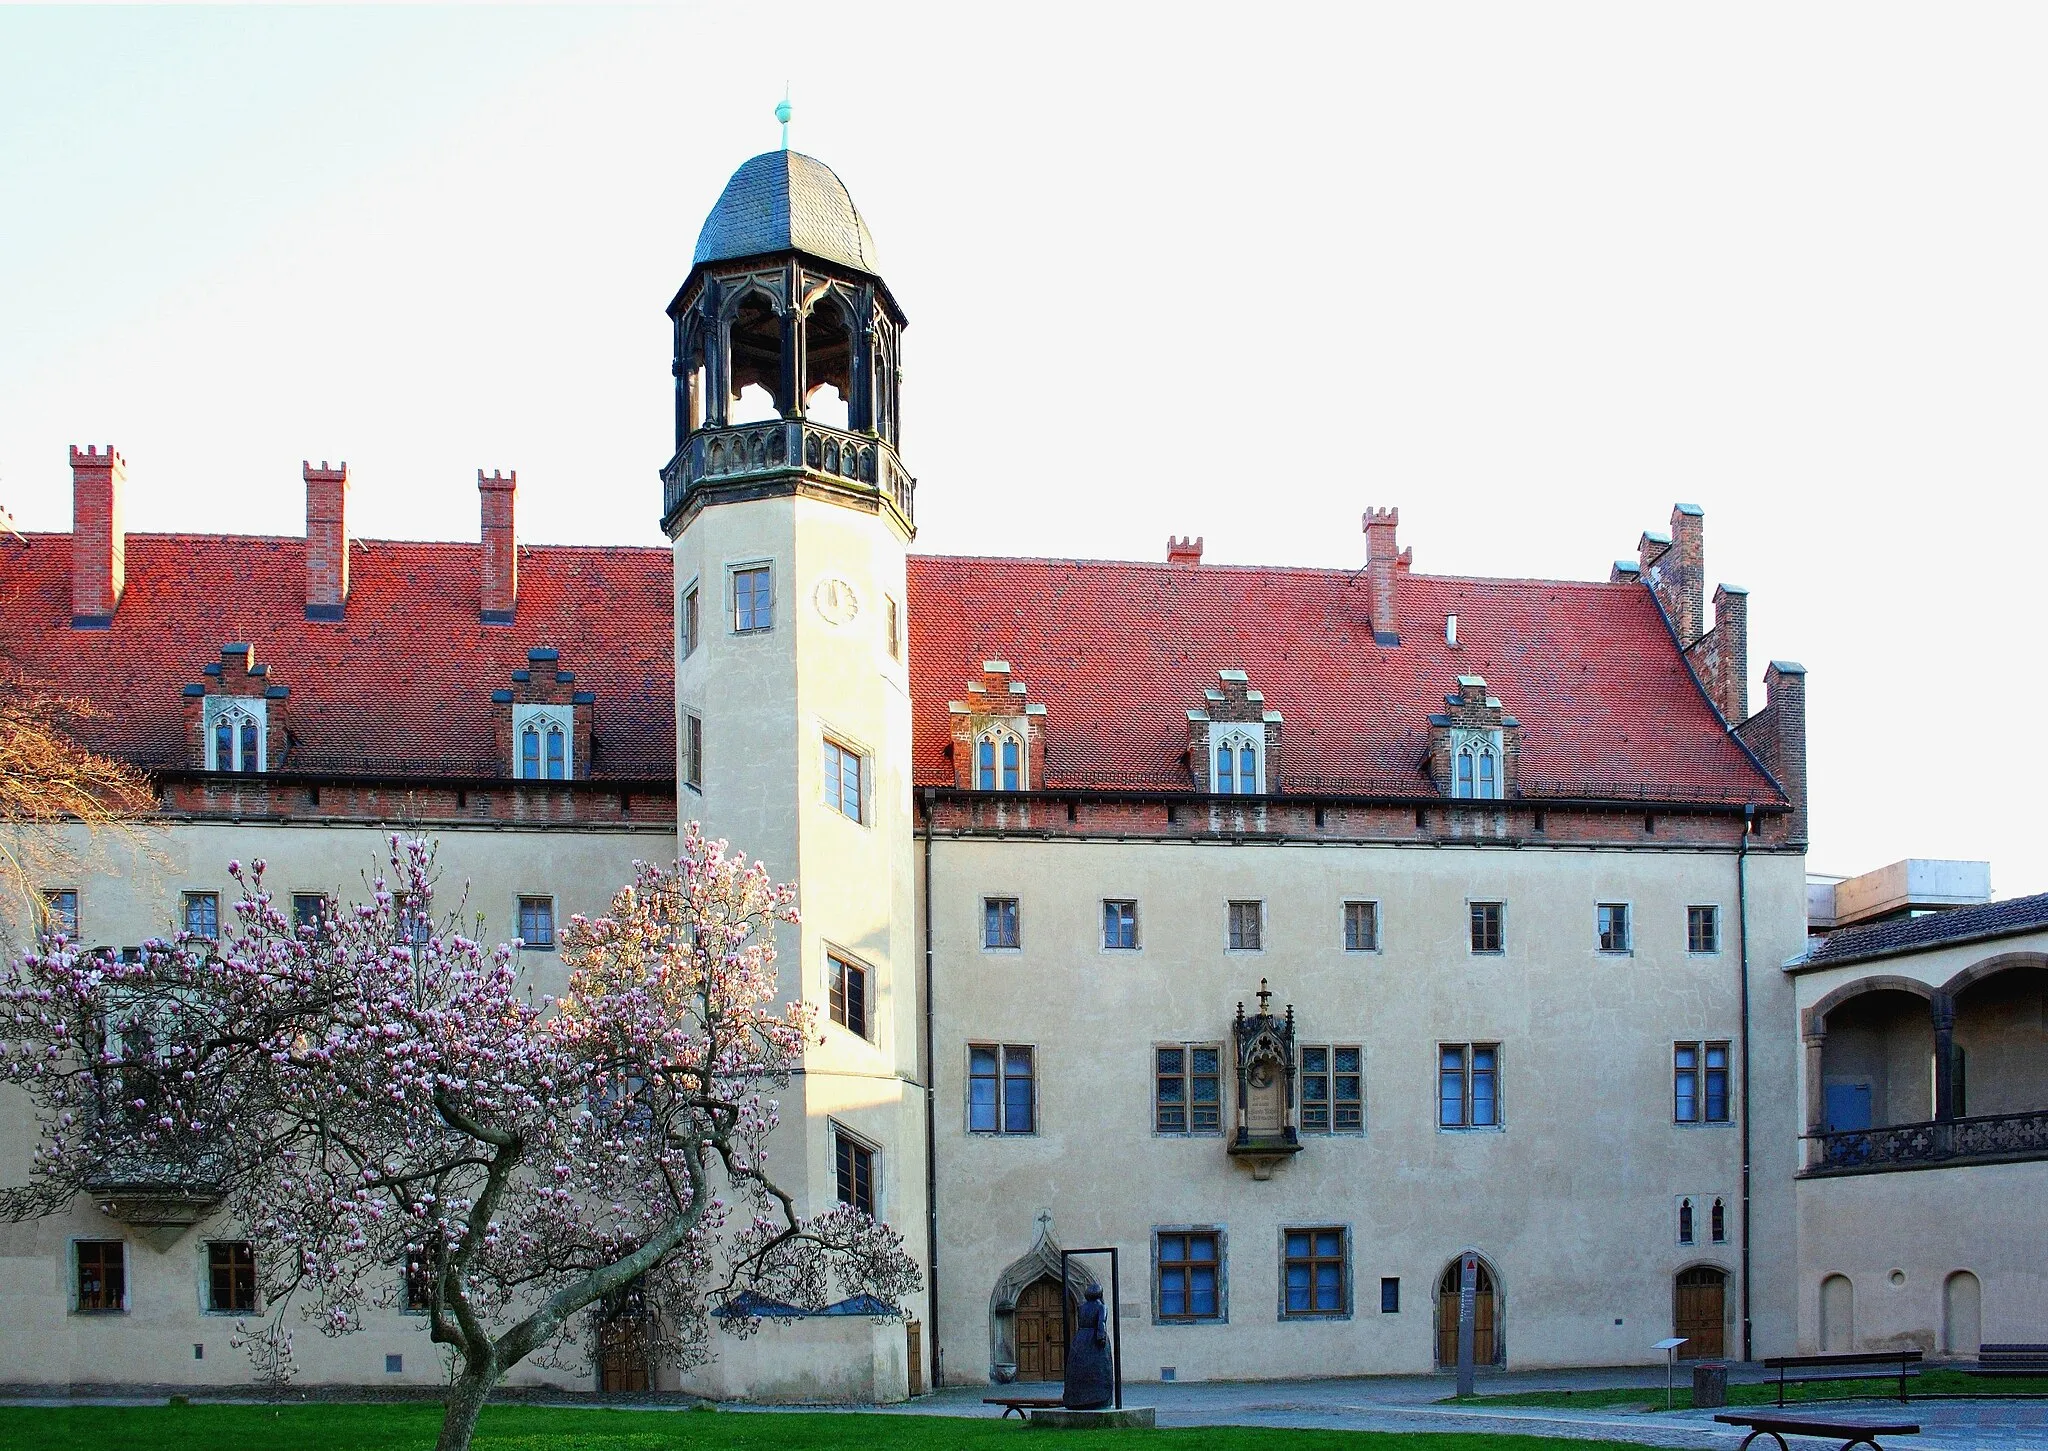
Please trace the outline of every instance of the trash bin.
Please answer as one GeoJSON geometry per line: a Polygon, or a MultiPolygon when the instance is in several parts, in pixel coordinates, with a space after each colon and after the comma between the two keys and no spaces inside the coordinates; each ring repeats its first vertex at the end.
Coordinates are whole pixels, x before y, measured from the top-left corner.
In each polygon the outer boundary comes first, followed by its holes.
{"type": "Polygon", "coordinates": [[[1693,1408],[1698,1409],[1724,1407],[1727,1403],[1727,1367],[1726,1363],[1702,1362],[1693,1366],[1693,1408]]]}

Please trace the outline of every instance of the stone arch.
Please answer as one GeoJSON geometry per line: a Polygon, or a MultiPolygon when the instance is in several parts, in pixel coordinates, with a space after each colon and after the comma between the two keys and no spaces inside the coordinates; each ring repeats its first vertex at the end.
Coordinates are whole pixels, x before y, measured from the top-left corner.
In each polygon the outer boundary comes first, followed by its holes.
{"type": "Polygon", "coordinates": [[[805,416],[833,428],[848,429],[853,425],[854,384],[858,325],[855,310],[836,288],[829,288],[811,298],[806,309],[803,339],[805,354],[803,407],[805,416]],[[820,389],[831,388],[832,399],[819,398],[820,389]]]}
{"type": "Polygon", "coordinates": [[[1738,1313],[1735,1298],[1729,1291],[1735,1279],[1731,1266],[1711,1257],[1697,1257],[1681,1265],[1672,1275],[1672,1334],[1687,1336],[1688,1344],[1678,1350],[1682,1359],[1722,1359],[1727,1353],[1728,1333],[1738,1313]],[[1692,1323],[1702,1305],[1718,1305],[1718,1314],[1712,1317],[1712,1324],[1692,1323]],[[1701,1290],[1709,1291],[1706,1301],[1700,1298],[1701,1290]]]}
{"type": "MultiPolygon", "coordinates": [[[[1452,1257],[1432,1285],[1433,1329],[1439,1369],[1454,1369],[1456,1365],[1455,1345],[1456,1325],[1455,1312],[1448,1308],[1446,1286],[1454,1284],[1461,1271],[1462,1260],[1466,1254],[1476,1255],[1479,1263],[1479,1292],[1483,1300],[1490,1287],[1492,1306],[1492,1353],[1489,1357],[1475,1344],[1475,1363],[1481,1365],[1506,1366],[1505,1297],[1503,1280],[1494,1262],[1475,1248],[1469,1248],[1452,1257]],[[1444,1356],[1447,1348],[1452,1349],[1449,1357],[1444,1356]]],[[[1483,1311],[1474,1318],[1484,1325],[1483,1311]]]]}
{"type": "Polygon", "coordinates": [[[1846,1001],[1870,992],[1892,990],[1905,992],[1931,1001],[1937,991],[1932,985],[1916,979],[1890,974],[1883,974],[1857,979],[1833,989],[1802,1013],[1802,1033],[1809,1038],[1825,1035],[1827,1014],[1846,1001]]]}
{"type": "Polygon", "coordinates": [[[756,279],[736,288],[721,309],[720,335],[723,341],[727,420],[733,424],[764,420],[750,415],[766,411],[766,417],[782,417],[791,407],[784,396],[784,332],[792,323],[777,292],[756,279]],[[758,395],[741,403],[749,388],[758,388],[765,399],[758,395]]]}
{"type": "Polygon", "coordinates": [[[1952,999],[1966,989],[1985,979],[2002,972],[2016,968],[2048,969],[2048,954],[2025,951],[1998,954],[1962,969],[1941,986],[1940,991],[1952,999]]]}
{"type": "MultiPolygon", "coordinates": [[[[1014,1377],[1017,1357],[1015,1337],[1015,1316],[1019,1299],[1027,1288],[1042,1279],[1061,1281],[1061,1249],[1053,1234],[1050,1214],[1040,1214],[1037,1234],[1030,1248],[1001,1272],[992,1290],[990,1302],[990,1381],[1003,1384],[1014,1377]]],[[[1066,1292],[1076,1306],[1097,1282],[1080,1262],[1068,1261],[1065,1279],[1066,1292]]]]}

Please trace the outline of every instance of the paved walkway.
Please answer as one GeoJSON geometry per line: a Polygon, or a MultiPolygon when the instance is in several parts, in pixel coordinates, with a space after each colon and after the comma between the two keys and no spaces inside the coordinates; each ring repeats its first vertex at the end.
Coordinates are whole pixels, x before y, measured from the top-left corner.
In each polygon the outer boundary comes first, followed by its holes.
{"type": "MultiPolygon", "coordinates": [[[[1229,1425],[1358,1430],[1458,1432],[1622,1441],[1651,1446],[1734,1451],[1745,1432],[1713,1422],[1713,1410],[1663,1413],[1663,1372],[1625,1369],[1498,1374],[1480,1379],[1481,1395],[1546,1390],[1642,1387],[1642,1410],[1619,1407],[1572,1409],[1437,1404],[1454,1390],[1448,1378],[1429,1376],[1262,1382],[1150,1383],[1126,1390],[1125,1403],[1154,1405],[1161,1426],[1229,1425]]],[[[1907,1407],[1880,1401],[1845,1401],[1800,1408],[1798,1413],[1819,1418],[1873,1415],[1922,1425],[1921,1436],[1898,1438],[1886,1451],[2048,1451],[2048,1405],[2038,1401],[1914,1401],[1907,1407]]],[[[893,1411],[900,1414],[1001,1415],[1000,1408],[982,1405],[989,1387],[949,1388],[893,1411]]],[[[1731,1366],[1732,1380],[1762,1380],[1756,1368],[1731,1366]]],[[[1057,1394],[1057,1387],[1020,1388],[1020,1393],[1057,1394]]],[[[1822,1442],[1793,1443],[1817,1451],[1822,1442]]]]}

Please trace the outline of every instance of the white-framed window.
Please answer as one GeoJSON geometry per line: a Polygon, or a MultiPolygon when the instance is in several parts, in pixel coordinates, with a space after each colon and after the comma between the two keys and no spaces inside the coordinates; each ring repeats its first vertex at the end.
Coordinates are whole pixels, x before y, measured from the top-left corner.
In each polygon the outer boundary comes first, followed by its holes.
{"type": "Polygon", "coordinates": [[[700,591],[698,583],[693,580],[683,592],[678,613],[678,635],[679,657],[685,660],[694,654],[699,645],[701,624],[700,607],[700,591]]]}
{"type": "Polygon", "coordinates": [[[1628,903],[1604,902],[1596,905],[1596,938],[1598,951],[1604,954],[1628,955],[1632,949],[1630,910],[1628,903]]]}
{"type": "Polygon", "coordinates": [[[1264,737],[1263,727],[1249,728],[1212,727],[1210,734],[1213,792],[1223,795],[1265,795],[1265,781],[1263,755],[1264,737]]]}
{"type": "Polygon", "coordinates": [[[567,780],[575,777],[573,707],[556,705],[522,705],[514,707],[514,775],[523,780],[567,780]]]}
{"type": "Polygon", "coordinates": [[[205,699],[203,714],[206,744],[205,752],[207,769],[220,772],[257,773],[267,770],[267,701],[258,697],[209,696],[205,699]]]}
{"type": "Polygon", "coordinates": [[[220,932],[220,896],[218,892],[204,891],[193,891],[183,893],[181,916],[184,930],[197,938],[209,941],[217,940],[220,932]]]}
{"type": "Polygon", "coordinates": [[[1452,745],[1452,795],[1460,799],[1501,799],[1504,794],[1504,757],[1501,732],[1490,730],[1462,730],[1454,733],[1452,745]]]}
{"type": "Polygon", "coordinates": [[[822,742],[823,800],[826,806],[856,823],[865,822],[863,787],[866,761],[858,749],[827,736],[822,742]]]}
{"type": "Polygon", "coordinates": [[[701,792],[703,785],[703,727],[701,718],[693,713],[685,712],[683,716],[684,731],[683,768],[683,784],[690,789],[701,792]]]}
{"type": "Polygon", "coordinates": [[[764,562],[733,566],[729,572],[732,628],[735,633],[763,632],[774,628],[774,597],[772,564],[764,562]]]}
{"type": "Polygon", "coordinates": [[[975,789],[987,791],[1001,790],[1014,792],[1027,788],[1026,773],[1026,754],[1023,741],[1012,731],[998,727],[984,732],[976,743],[975,789]]]}
{"type": "Polygon", "coordinates": [[[1348,900],[1343,905],[1343,917],[1344,951],[1352,953],[1377,953],[1380,948],[1379,902],[1371,900],[1348,900]]]}

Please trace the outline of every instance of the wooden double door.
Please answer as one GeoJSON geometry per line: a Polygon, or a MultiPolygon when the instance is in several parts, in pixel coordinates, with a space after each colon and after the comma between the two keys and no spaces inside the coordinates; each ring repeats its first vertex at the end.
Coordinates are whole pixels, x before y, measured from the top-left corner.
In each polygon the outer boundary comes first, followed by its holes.
{"type": "Polygon", "coordinates": [[[1684,1359],[1718,1359],[1725,1355],[1726,1273],[1709,1267],[1696,1267],[1680,1273],[1675,1282],[1674,1322],[1673,1334],[1688,1340],[1677,1352],[1684,1359]]]}
{"type": "MultiPolygon", "coordinates": [[[[1477,1267],[1474,1312],[1474,1365],[1490,1366],[1498,1363],[1500,1347],[1498,1336],[1498,1295],[1487,1265],[1482,1260],[1477,1267]]],[[[1461,1290],[1461,1261],[1453,1261],[1440,1280],[1437,1322],[1437,1363],[1441,1369],[1455,1369],[1458,1363],[1458,1342],[1461,1290]]]]}
{"type": "Polygon", "coordinates": [[[1066,1338],[1061,1292],[1056,1282],[1048,1277],[1034,1282],[1020,1294],[1015,1314],[1017,1380],[1027,1382],[1064,1380],[1065,1370],[1066,1338]]]}

